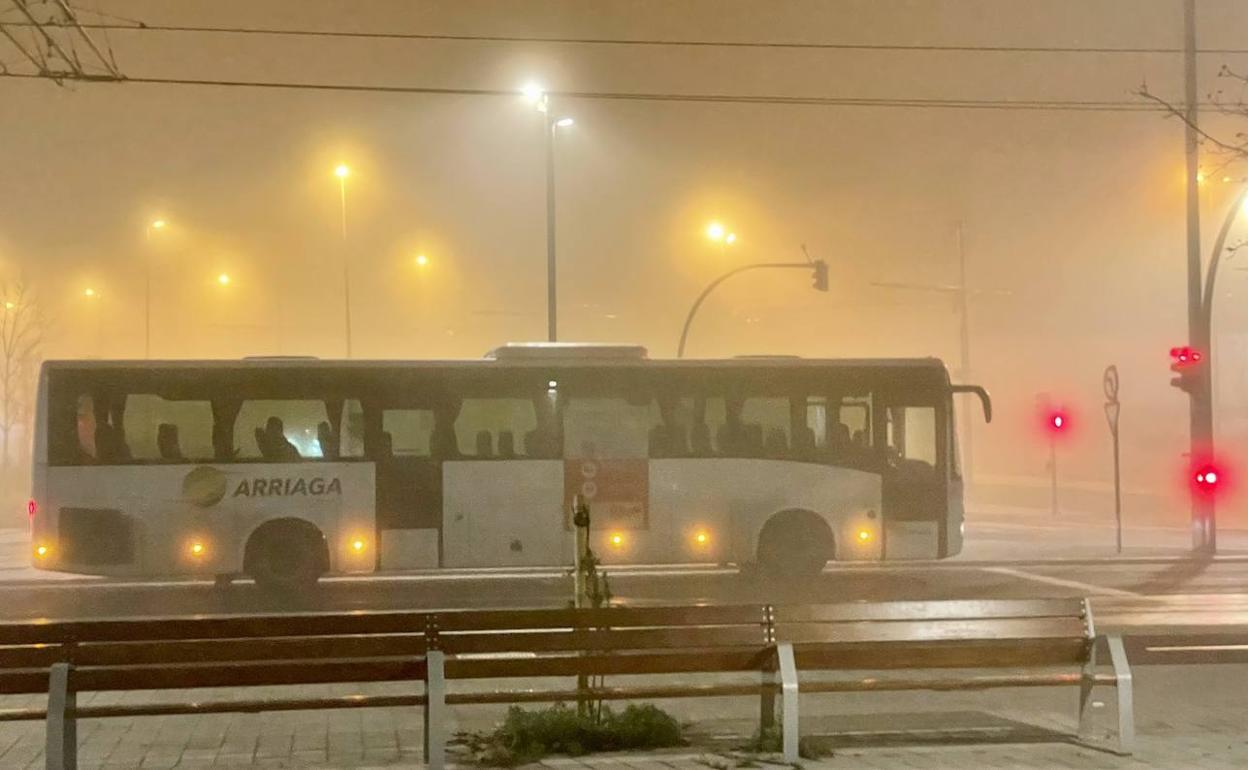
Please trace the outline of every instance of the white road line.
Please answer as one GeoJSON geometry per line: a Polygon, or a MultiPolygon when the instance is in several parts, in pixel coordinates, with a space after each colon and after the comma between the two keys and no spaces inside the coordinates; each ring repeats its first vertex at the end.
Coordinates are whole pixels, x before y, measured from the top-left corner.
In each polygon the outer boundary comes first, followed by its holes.
{"type": "Polygon", "coordinates": [[[983,571],[1009,576],[1041,583],[1075,589],[1095,595],[1103,595],[1129,597],[1143,597],[1143,594],[1130,591],[1048,576],[1005,567],[982,567],[983,571]]]}

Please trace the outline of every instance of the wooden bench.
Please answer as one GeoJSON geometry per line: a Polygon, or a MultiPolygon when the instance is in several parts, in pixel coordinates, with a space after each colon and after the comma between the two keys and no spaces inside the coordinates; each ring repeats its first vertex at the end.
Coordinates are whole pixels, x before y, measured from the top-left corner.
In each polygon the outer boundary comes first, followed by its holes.
{"type": "Polygon", "coordinates": [[[778,607],[773,610],[774,639],[782,681],[785,720],[784,741],[786,758],[797,756],[799,693],[866,692],[921,690],[941,691],[1023,687],[1079,686],[1079,736],[1086,738],[1092,733],[1090,700],[1095,686],[1114,686],[1117,690],[1119,753],[1130,754],[1134,741],[1133,680],[1122,640],[1117,634],[1104,637],[1111,658],[1112,672],[1101,672],[1097,664],[1097,641],[1091,609],[1086,599],[1048,599],[1040,600],[975,600],[895,602],[778,607]],[[928,672],[799,681],[798,672],[928,672]]]}
{"type": "Polygon", "coordinates": [[[760,696],[762,724],[774,722],[776,694],[782,694],[785,758],[798,759],[797,693],[911,689],[943,689],[1080,684],[1082,727],[1093,685],[1118,684],[1120,695],[1120,740],[1125,751],[1130,745],[1130,680],[1120,642],[1111,641],[1116,675],[1095,672],[1091,616],[1083,601],[910,602],[777,608],[770,605],[439,612],[393,612],[13,623],[0,625],[0,693],[48,693],[48,708],[0,710],[0,720],[47,719],[47,767],[75,768],[77,718],[397,706],[423,706],[426,760],[431,767],[443,767],[448,731],[447,705],[476,704],[726,696],[760,696]],[[424,682],[423,693],[79,706],[77,693],[384,681],[424,682]],[[763,680],[693,684],[684,683],[550,688],[501,687],[493,690],[448,692],[447,681],[760,672],[763,680]],[[871,677],[826,682],[798,681],[798,672],[919,669],[1025,669],[1022,673],[886,679],[871,677]],[[1037,667],[1074,666],[1074,672],[1037,673],[1037,667]]]}

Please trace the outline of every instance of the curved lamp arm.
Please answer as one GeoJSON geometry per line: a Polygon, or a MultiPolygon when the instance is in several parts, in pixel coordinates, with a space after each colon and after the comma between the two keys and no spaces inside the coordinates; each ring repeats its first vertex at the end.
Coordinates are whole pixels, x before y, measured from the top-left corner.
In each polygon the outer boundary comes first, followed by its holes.
{"type": "Polygon", "coordinates": [[[683,358],[688,334],[692,322],[699,308],[712,291],[727,279],[746,271],[765,268],[775,268],[792,269],[797,268],[817,270],[821,260],[809,262],[789,263],[759,263],[748,265],[731,270],[711,282],[698,297],[692,306],[685,320],[678,345],[677,358],[683,358]]]}

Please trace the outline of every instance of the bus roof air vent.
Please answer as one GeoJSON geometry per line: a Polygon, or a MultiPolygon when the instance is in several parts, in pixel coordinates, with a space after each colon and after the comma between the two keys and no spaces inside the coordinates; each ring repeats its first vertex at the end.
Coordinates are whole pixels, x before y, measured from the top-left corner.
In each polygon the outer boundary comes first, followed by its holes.
{"type": "Polygon", "coordinates": [[[585,359],[608,360],[643,360],[649,357],[645,347],[637,345],[616,344],[542,342],[540,343],[507,343],[488,352],[485,358],[502,361],[537,360],[574,360],[585,359]]]}

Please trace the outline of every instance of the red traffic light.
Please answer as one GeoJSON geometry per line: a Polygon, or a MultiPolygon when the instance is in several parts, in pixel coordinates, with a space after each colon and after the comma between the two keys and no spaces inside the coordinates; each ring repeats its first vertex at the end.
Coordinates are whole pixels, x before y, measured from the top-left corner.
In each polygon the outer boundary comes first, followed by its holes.
{"type": "Polygon", "coordinates": [[[1046,418],[1046,423],[1049,430],[1054,433],[1060,433],[1064,431],[1068,428],[1070,423],[1068,415],[1060,411],[1049,412],[1046,418]]]}
{"type": "Polygon", "coordinates": [[[1196,493],[1208,496],[1218,494],[1224,489],[1227,480],[1225,469],[1210,460],[1197,461],[1192,465],[1189,478],[1191,486],[1196,493]]]}
{"type": "Polygon", "coordinates": [[[1212,490],[1217,486],[1220,480],[1220,473],[1218,469],[1211,465],[1205,465],[1195,470],[1193,478],[1194,482],[1203,488],[1212,490]]]}
{"type": "Polygon", "coordinates": [[[1171,366],[1172,370],[1178,370],[1199,364],[1203,357],[1200,351],[1189,346],[1184,346],[1180,347],[1170,348],[1171,366]]]}

